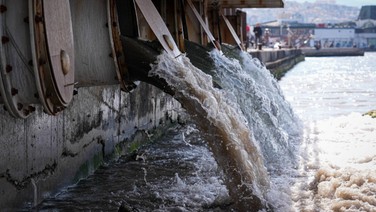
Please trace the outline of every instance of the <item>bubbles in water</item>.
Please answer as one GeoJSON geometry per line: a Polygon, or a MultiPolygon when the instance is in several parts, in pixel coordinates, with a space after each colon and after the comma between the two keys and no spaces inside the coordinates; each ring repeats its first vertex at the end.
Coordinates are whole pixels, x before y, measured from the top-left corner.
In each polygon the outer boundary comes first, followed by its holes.
{"type": "Polygon", "coordinates": [[[210,55],[215,62],[216,70],[214,78],[218,78],[220,84],[228,93],[229,98],[233,99],[234,103],[239,105],[242,114],[246,117],[248,125],[252,131],[255,139],[261,147],[268,168],[272,166],[275,168],[280,165],[284,166],[288,163],[294,160],[294,144],[299,141],[302,127],[299,120],[293,112],[290,105],[285,99],[277,82],[267,69],[261,65],[257,59],[252,59],[250,55],[239,51],[239,60],[228,58],[213,50],[210,55]]]}
{"type": "Polygon", "coordinates": [[[297,183],[293,187],[293,196],[297,210],[308,210],[312,208],[323,211],[376,211],[376,183],[375,179],[376,173],[375,169],[376,165],[376,131],[370,126],[376,126],[376,119],[356,113],[352,113],[348,115],[330,118],[311,123],[306,131],[306,136],[307,148],[301,150],[304,157],[301,161],[302,172],[307,174],[300,179],[297,179],[297,183]],[[306,195],[301,195],[303,186],[307,188],[306,195]]]}
{"type": "MultiPolygon", "coordinates": [[[[264,181],[260,181],[260,172],[254,167],[263,167],[263,163],[267,164],[268,171],[273,175],[277,175],[296,166],[295,153],[298,147],[301,136],[302,125],[293,112],[290,105],[285,99],[277,82],[267,69],[256,59],[252,59],[250,55],[243,53],[236,59],[231,59],[222,55],[216,51],[211,51],[210,55],[216,68],[213,77],[222,89],[213,89],[211,78],[195,68],[187,61],[183,61],[185,67],[176,67],[176,64],[172,64],[170,59],[160,56],[158,66],[154,68],[153,73],[167,80],[169,85],[173,85],[178,92],[174,97],[180,100],[184,107],[191,111],[192,116],[207,114],[206,118],[210,122],[200,119],[195,119],[207,125],[200,130],[206,129],[208,125],[220,126],[221,132],[211,130],[202,132],[217,136],[221,143],[225,140],[231,140],[235,143],[225,143],[226,154],[232,155],[231,151],[235,151],[242,164],[238,164],[238,168],[245,165],[251,167],[253,174],[252,179],[257,179],[258,183],[243,180],[240,184],[251,188],[262,199],[267,196],[272,205],[277,198],[284,195],[288,200],[288,191],[277,192],[285,182],[275,177],[267,195],[264,185],[269,185],[267,176],[262,173],[264,181]],[[241,148],[251,143],[254,150],[262,149],[262,153],[249,160],[250,151],[245,151],[241,148]],[[238,131],[240,125],[245,131],[238,131]],[[191,99],[185,101],[184,98],[191,99]]],[[[242,175],[244,171],[236,169],[242,175]]],[[[287,199],[284,207],[288,207],[287,199]]],[[[229,178],[235,177],[229,174],[229,178]]],[[[220,157],[217,153],[216,157],[220,157]]]]}
{"type": "MultiPolygon", "coordinates": [[[[213,87],[212,78],[193,66],[187,57],[180,57],[180,61],[172,60],[167,54],[163,54],[158,57],[158,64],[153,67],[152,74],[155,74],[165,79],[175,92],[174,96],[191,115],[195,122],[203,133],[207,140],[211,150],[224,172],[227,178],[226,183],[235,201],[245,201],[246,197],[256,194],[262,202],[264,199],[264,195],[268,186],[268,177],[264,165],[263,157],[259,152],[259,148],[252,135],[247,125],[247,120],[242,113],[236,101],[233,101],[233,94],[224,89],[218,89],[213,87]]],[[[251,203],[254,204],[262,204],[260,203],[251,203]]],[[[255,205],[253,207],[260,207],[255,205]]]]}

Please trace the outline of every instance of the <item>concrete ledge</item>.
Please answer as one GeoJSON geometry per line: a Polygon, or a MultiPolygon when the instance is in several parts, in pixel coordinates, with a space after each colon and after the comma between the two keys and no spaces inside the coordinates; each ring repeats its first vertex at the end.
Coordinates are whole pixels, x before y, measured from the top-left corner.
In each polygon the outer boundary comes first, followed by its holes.
{"type": "Polygon", "coordinates": [[[265,64],[266,66],[277,80],[280,80],[285,74],[287,72],[297,64],[300,62],[305,60],[305,58],[303,54],[299,54],[301,55],[294,55],[284,58],[278,60],[273,62],[268,62],[265,64]]]}
{"type": "Polygon", "coordinates": [[[263,50],[254,50],[250,51],[250,53],[254,58],[258,58],[261,62],[265,64],[266,68],[270,70],[274,77],[279,80],[280,78],[284,76],[285,73],[289,70],[295,65],[305,59],[304,54],[303,54],[301,49],[280,49],[276,50],[272,49],[267,49],[263,50]]]}
{"type": "Polygon", "coordinates": [[[357,48],[327,48],[319,49],[319,50],[308,48],[310,49],[303,48],[302,51],[305,56],[310,57],[317,57],[336,56],[364,56],[364,50],[357,48]]]}

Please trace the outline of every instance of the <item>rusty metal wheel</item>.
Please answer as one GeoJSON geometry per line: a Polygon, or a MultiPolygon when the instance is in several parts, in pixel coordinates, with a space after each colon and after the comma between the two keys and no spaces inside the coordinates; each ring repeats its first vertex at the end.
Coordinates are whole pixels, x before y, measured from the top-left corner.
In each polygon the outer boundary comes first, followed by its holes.
{"type": "Polygon", "coordinates": [[[55,115],[65,109],[71,101],[73,96],[73,91],[75,83],[74,78],[75,73],[74,62],[74,45],[71,15],[69,0],[29,0],[30,30],[34,72],[40,100],[46,112],[51,115],[55,115]]]}
{"type": "Polygon", "coordinates": [[[6,110],[13,116],[19,118],[27,118],[35,109],[34,104],[38,104],[37,91],[34,80],[34,76],[31,64],[31,48],[29,35],[28,2],[23,0],[16,0],[8,1],[2,0],[0,7],[1,36],[0,51],[1,64],[0,75],[0,104],[4,104],[6,110]]]}

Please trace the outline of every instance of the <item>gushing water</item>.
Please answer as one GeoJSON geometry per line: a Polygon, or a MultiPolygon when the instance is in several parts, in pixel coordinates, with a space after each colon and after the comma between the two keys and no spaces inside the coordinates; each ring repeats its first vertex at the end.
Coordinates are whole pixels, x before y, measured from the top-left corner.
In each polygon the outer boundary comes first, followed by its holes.
{"type": "Polygon", "coordinates": [[[60,208],[88,208],[115,209],[124,204],[137,208],[156,211],[163,210],[195,211],[203,209],[218,211],[255,211],[287,207],[292,204],[286,193],[278,192],[287,183],[279,183],[274,176],[284,172],[284,167],[291,167],[295,160],[292,152],[296,145],[296,138],[299,134],[299,124],[282,94],[276,81],[258,61],[241,52],[238,59],[230,59],[214,51],[209,53],[215,68],[214,78],[221,88],[214,88],[212,77],[194,66],[185,55],[175,59],[164,53],[159,56],[157,63],[153,65],[150,74],[164,79],[173,91],[175,97],[182,105],[195,123],[194,134],[188,128],[186,133],[148,147],[146,151],[141,149],[134,161],[121,158],[118,163],[99,169],[97,177],[90,177],[57,197],[43,203],[39,209],[60,208]],[[93,194],[92,190],[100,191],[93,194]],[[85,204],[76,204],[81,201],[85,204]],[[99,207],[98,204],[107,206],[99,207]]]}
{"type": "Polygon", "coordinates": [[[302,127],[298,119],[293,112],[289,104],[285,99],[277,82],[267,69],[262,65],[258,59],[252,59],[250,55],[243,52],[239,52],[240,61],[235,59],[230,59],[220,54],[216,50],[209,53],[215,62],[216,70],[216,75],[213,77],[218,77],[222,87],[230,94],[232,99],[238,104],[247,120],[248,126],[253,133],[256,141],[260,146],[267,165],[268,169],[275,168],[281,165],[285,166],[288,163],[294,161],[294,151],[296,142],[300,139],[301,131],[302,127]]]}
{"type": "Polygon", "coordinates": [[[175,92],[175,97],[188,112],[202,131],[216,159],[226,176],[225,180],[230,194],[239,209],[260,208],[266,207],[265,203],[268,189],[270,188],[267,170],[264,164],[273,169],[272,164],[279,167],[287,162],[293,161],[291,152],[292,146],[289,135],[299,135],[299,127],[289,106],[284,99],[276,82],[267,70],[249,56],[243,54],[241,63],[237,60],[228,58],[215,51],[210,53],[216,67],[216,72],[222,89],[213,88],[212,77],[205,74],[190,63],[189,59],[183,56],[178,61],[170,58],[167,54],[163,54],[158,57],[158,64],[154,66],[151,73],[165,79],[175,92]],[[282,121],[291,121],[290,125],[284,125],[282,121]]]}

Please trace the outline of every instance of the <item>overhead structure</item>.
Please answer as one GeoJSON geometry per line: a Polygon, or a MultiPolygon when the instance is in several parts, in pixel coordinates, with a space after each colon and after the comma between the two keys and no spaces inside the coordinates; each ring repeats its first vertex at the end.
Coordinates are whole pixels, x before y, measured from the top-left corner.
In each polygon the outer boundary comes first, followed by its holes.
{"type": "Polygon", "coordinates": [[[206,34],[207,35],[209,40],[213,45],[213,46],[219,50],[220,50],[220,48],[217,43],[216,45],[216,40],[212,34],[209,28],[202,18],[201,16],[193,4],[191,0],[187,0],[187,2],[190,8],[193,12],[199,22],[201,26],[204,30],[206,34]]]}
{"type": "Polygon", "coordinates": [[[280,8],[284,7],[284,3],[283,0],[210,0],[210,4],[213,6],[219,6],[223,8],[280,8]]]}
{"type": "Polygon", "coordinates": [[[126,92],[129,92],[137,86],[128,78],[130,78],[125,60],[124,53],[121,41],[121,35],[116,2],[115,0],[107,0],[107,5],[108,25],[110,40],[111,47],[112,51],[111,53],[115,67],[118,81],[122,90],[126,92]]]}
{"type": "Polygon", "coordinates": [[[166,25],[155,6],[154,5],[151,0],[135,0],[135,1],[152,30],[160,43],[166,52],[167,52],[173,57],[178,57],[181,53],[179,49],[173,39],[173,38],[166,25]]]}
{"type": "Polygon", "coordinates": [[[238,8],[275,8],[284,6],[283,0],[105,0],[101,1],[83,0],[17,0],[7,1],[0,1],[0,105],[12,116],[18,118],[26,118],[36,110],[38,105],[42,106],[44,112],[50,115],[57,115],[67,107],[73,99],[77,87],[83,87],[119,84],[122,91],[129,92],[137,86],[132,80],[139,80],[130,75],[131,63],[124,55],[132,54],[132,49],[122,44],[125,36],[134,39],[154,41],[158,40],[162,48],[174,58],[178,58],[185,50],[185,40],[204,46],[211,46],[220,50],[222,43],[234,44],[244,51],[246,13],[238,8]]]}
{"type": "Polygon", "coordinates": [[[221,13],[221,16],[225,22],[225,23],[231,34],[236,43],[240,49],[244,51],[245,50],[239,37],[236,33],[235,30],[229,21],[226,16],[223,15],[223,13],[221,13]]]}

